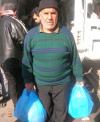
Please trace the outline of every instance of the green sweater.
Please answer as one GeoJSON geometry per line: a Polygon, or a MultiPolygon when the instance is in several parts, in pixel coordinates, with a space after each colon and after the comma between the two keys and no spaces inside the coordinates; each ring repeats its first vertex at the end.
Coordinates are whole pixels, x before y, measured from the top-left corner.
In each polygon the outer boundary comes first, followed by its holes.
{"type": "Polygon", "coordinates": [[[72,34],[68,31],[66,27],[62,27],[59,32],[60,33],[45,33],[39,32],[39,27],[36,27],[29,31],[25,38],[24,45],[24,52],[22,62],[22,71],[23,77],[25,82],[34,82],[34,81],[39,85],[57,85],[64,84],[64,83],[72,81],[72,77],[73,77],[78,81],[82,81],[83,79],[82,66],[79,57],[74,40],[72,34]]]}

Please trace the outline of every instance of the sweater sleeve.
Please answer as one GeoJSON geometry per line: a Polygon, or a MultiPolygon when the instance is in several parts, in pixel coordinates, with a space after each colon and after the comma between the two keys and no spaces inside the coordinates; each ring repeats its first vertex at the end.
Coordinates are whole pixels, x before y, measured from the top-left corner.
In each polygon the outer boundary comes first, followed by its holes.
{"type": "Polygon", "coordinates": [[[79,56],[75,42],[73,35],[69,32],[68,37],[69,35],[69,40],[71,44],[70,49],[71,47],[71,56],[72,70],[73,74],[76,80],[76,81],[81,82],[79,81],[83,81],[83,69],[81,61],[79,56]]]}
{"type": "Polygon", "coordinates": [[[31,48],[30,42],[31,42],[30,36],[27,34],[24,41],[24,48],[22,62],[22,75],[25,83],[30,82],[34,82],[33,70],[32,65],[32,61],[31,48]]]}

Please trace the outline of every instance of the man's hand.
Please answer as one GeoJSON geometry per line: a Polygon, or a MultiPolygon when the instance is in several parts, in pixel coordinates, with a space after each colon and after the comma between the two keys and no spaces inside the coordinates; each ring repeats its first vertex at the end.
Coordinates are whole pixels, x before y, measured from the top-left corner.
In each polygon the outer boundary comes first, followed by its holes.
{"type": "Polygon", "coordinates": [[[84,85],[84,81],[77,81],[76,83],[80,84],[83,88],[84,85]]]}
{"type": "Polygon", "coordinates": [[[36,90],[36,86],[31,82],[29,83],[25,83],[25,88],[29,90],[36,90]]]}

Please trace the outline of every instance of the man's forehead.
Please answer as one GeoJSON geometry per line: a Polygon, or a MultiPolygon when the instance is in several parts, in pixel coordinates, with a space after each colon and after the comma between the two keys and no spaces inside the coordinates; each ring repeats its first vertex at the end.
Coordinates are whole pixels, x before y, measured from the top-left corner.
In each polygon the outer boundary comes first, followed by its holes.
{"type": "Polygon", "coordinates": [[[46,8],[42,10],[41,9],[40,13],[45,12],[56,12],[58,11],[54,8],[46,8]]]}

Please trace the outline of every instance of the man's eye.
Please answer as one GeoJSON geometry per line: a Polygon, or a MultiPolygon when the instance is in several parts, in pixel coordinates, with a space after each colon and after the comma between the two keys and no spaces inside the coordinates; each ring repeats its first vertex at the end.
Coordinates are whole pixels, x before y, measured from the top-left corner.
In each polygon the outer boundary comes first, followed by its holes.
{"type": "Polygon", "coordinates": [[[44,13],[46,15],[49,13],[44,13]]]}
{"type": "Polygon", "coordinates": [[[51,14],[56,14],[56,12],[52,12],[51,14]]]}

